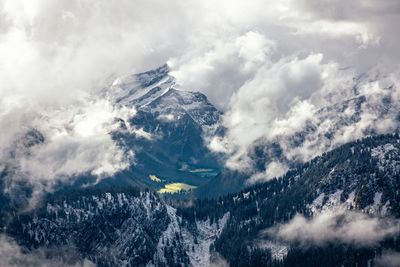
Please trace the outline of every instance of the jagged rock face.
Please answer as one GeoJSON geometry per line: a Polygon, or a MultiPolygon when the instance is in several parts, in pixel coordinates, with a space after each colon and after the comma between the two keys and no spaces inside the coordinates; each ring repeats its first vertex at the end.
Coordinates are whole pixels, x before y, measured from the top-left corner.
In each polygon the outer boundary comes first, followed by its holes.
{"type": "MultiPolygon", "coordinates": [[[[111,122],[114,126],[121,126],[109,133],[121,150],[125,150],[124,162],[131,160],[127,168],[114,174],[110,177],[101,176],[100,183],[97,183],[98,178],[89,171],[71,175],[50,186],[46,190],[65,190],[71,187],[78,187],[84,184],[95,184],[99,186],[120,185],[144,187],[156,190],[163,188],[164,184],[151,180],[148,175],[155,175],[167,183],[180,182],[198,186],[210,178],[209,174],[204,175],[191,170],[212,170],[212,175],[216,174],[223,165],[218,156],[212,153],[206,146],[203,136],[217,133],[221,113],[208,101],[206,96],[198,92],[183,91],[177,86],[173,77],[169,75],[169,66],[165,65],[157,69],[116,79],[110,86],[104,88],[100,96],[109,100],[114,106],[124,106],[132,111],[137,110],[136,114],[127,121],[115,117],[117,123],[111,122]]],[[[32,184],[27,181],[31,179],[22,179],[25,174],[21,170],[20,162],[16,161],[24,153],[24,157],[51,139],[45,140],[45,133],[40,133],[41,129],[29,129],[16,139],[4,153],[9,155],[10,160],[0,162],[0,202],[4,203],[3,207],[9,206],[10,202],[14,205],[20,206],[27,205],[29,200],[32,196],[32,184]],[[10,200],[10,195],[19,197],[10,200]],[[12,181],[15,185],[11,186],[12,181]]]]}
{"type": "Polygon", "coordinates": [[[138,185],[145,185],[154,188],[158,184],[153,184],[148,178],[148,174],[156,174],[166,180],[173,178],[175,182],[184,182],[198,185],[207,180],[184,169],[211,169],[218,170],[221,166],[221,162],[218,157],[208,149],[204,140],[205,135],[217,134],[222,131],[219,125],[221,113],[208,101],[206,96],[198,92],[183,91],[176,83],[174,77],[170,76],[168,66],[164,65],[158,69],[117,79],[110,87],[104,89],[105,96],[117,105],[123,105],[137,110],[136,115],[130,119],[129,125],[135,129],[134,133],[125,130],[127,122],[121,122],[122,128],[114,133],[114,138],[123,147],[135,150],[135,166],[115,179],[112,183],[131,184],[130,180],[135,179],[138,185]]]}
{"type": "MultiPolygon", "coordinates": [[[[217,251],[232,262],[238,261],[240,257],[233,256],[232,249],[238,247],[233,243],[250,236],[254,236],[254,247],[272,251],[272,258],[294,257],[291,253],[287,254],[291,245],[295,251],[297,244],[282,244],[280,240],[275,240],[271,237],[266,237],[260,241],[260,229],[267,229],[290,220],[298,213],[311,218],[325,212],[352,211],[363,215],[367,214],[373,218],[400,217],[400,183],[399,179],[400,169],[400,140],[398,136],[387,135],[367,138],[363,140],[346,144],[313,160],[297,169],[290,171],[282,177],[263,184],[256,185],[232,196],[222,198],[222,201],[230,211],[230,220],[215,245],[217,251]],[[235,232],[234,236],[227,237],[235,232]]],[[[370,247],[369,261],[375,257],[374,250],[381,250],[387,246],[385,242],[370,247]]],[[[392,249],[396,245],[391,244],[388,249],[392,249]]],[[[398,233],[391,237],[395,239],[398,233]]],[[[343,263],[347,258],[342,258],[343,263]]],[[[365,231],[365,235],[371,234],[365,231]]],[[[307,251],[307,247],[301,249],[307,251]]],[[[345,245],[342,249],[347,250],[345,245]]],[[[232,266],[241,266],[236,264],[232,266]]]]}
{"type": "Polygon", "coordinates": [[[111,265],[125,262],[135,266],[150,261],[157,248],[157,244],[159,237],[169,223],[169,218],[166,212],[166,208],[157,196],[149,193],[134,192],[106,193],[101,194],[83,195],[74,199],[50,202],[35,215],[31,221],[27,218],[11,226],[11,230],[18,234],[23,244],[30,247],[39,247],[44,246],[48,247],[67,246],[75,247],[82,255],[91,257],[98,265],[111,265]]]}
{"type": "Polygon", "coordinates": [[[189,115],[200,127],[205,126],[210,126],[215,124],[219,121],[221,113],[208,101],[207,97],[199,92],[185,91],[180,88],[176,83],[175,78],[169,75],[169,69],[167,65],[163,65],[157,69],[142,73],[116,79],[110,88],[106,88],[105,95],[116,103],[127,106],[131,106],[142,111],[152,113],[161,120],[168,121],[177,121],[185,114],[189,115]]]}
{"type": "Polygon", "coordinates": [[[69,247],[77,251],[80,258],[90,260],[100,266],[151,266],[176,265],[209,266],[209,247],[221,233],[229,214],[212,223],[208,220],[189,222],[176,214],[176,209],[169,205],[155,193],[138,191],[134,189],[109,190],[79,191],[51,198],[43,207],[29,214],[16,219],[8,228],[8,233],[16,238],[20,244],[33,249],[69,247]]]}
{"type": "Polygon", "coordinates": [[[345,143],[359,139],[371,135],[397,133],[400,126],[398,119],[399,106],[398,89],[395,81],[383,75],[368,72],[364,74],[354,78],[354,83],[343,91],[344,97],[339,96],[334,98],[335,102],[330,102],[314,112],[312,118],[307,119],[302,128],[293,133],[285,133],[277,135],[273,140],[258,140],[254,145],[254,149],[250,151],[250,156],[259,162],[261,157],[267,165],[271,161],[279,161],[287,165],[289,168],[294,166],[298,163],[302,163],[310,160],[314,157],[337,147],[345,143]],[[375,87],[379,87],[379,93],[377,92],[375,87]]]}
{"type": "MultiPolygon", "coordinates": [[[[400,140],[398,135],[384,135],[346,144],[307,163],[277,179],[250,187],[239,193],[225,196],[219,200],[167,201],[161,198],[155,193],[124,189],[113,189],[78,191],[53,197],[44,202],[43,207],[29,214],[17,216],[7,228],[7,233],[15,238],[19,244],[32,248],[53,248],[69,246],[77,250],[82,259],[88,259],[102,266],[124,265],[129,266],[151,265],[160,266],[188,265],[197,266],[209,266],[214,254],[222,255],[231,266],[246,266],[259,264],[277,266],[283,261],[294,262],[300,258],[308,257],[305,251],[316,249],[322,253],[329,248],[311,245],[298,252],[298,243],[284,242],[264,234],[264,230],[290,221],[299,213],[311,218],[327,211],[341,210],[354,212],[375,218],[400,218],[400,182],[398,178],[400,173],[400,140]]],[[[361,248],[337,242],[331,245],[340,253],[348,251],[335,259],[334,264],[346,262],[349,249],[356,254],[365,253],[362,259],[354,259],[360,262],[373,261],[377,251],[396,248],[396,244],[384,240],[361,248]]]]}
{"type": "Polygon", "coordinates": [[[273,178],[268,170],[268,164],[277,163],[283,171],[294,168],[313,158],[348,142],[371,135],[398,133],[400,128],[399,113],[400,107],[398,83],[380,74],[366,73],[358,77],[355,77],[353,83],[342,90],[343,95],[332,97],[332,101],[313,111],[312,116],[306,119],[299,129],[281,132],[273,137],[264,137],[257,140],[251,145],[246,153],[253,167],[239,172],[241,183],[234,183],[219,193],[214,188],[221,188],[231,180],[232,171],[227,170],[201,186],[199,196],[204,196],[209,193],[213,196],[218,196],[222,193],[235,192],[243,188],[249,178],[256,174],[260,174],[260,179],[273,178]]]}
{"type": "MultiPolygon", "coordinates": [[[[264,234],[264,230],[289,222],[299,213],[308,218],[312,218],[326,211],[342,210],[355,212],[376,218],[400,218],[400,140],[398,135],[380,135],[345,144],[304,164],[299,160],[286,158],[283,143],[301,147],[311,140],[320,140],[325,150],[334,143],[337,136],[332,130],[353,127],[364,119],[365,108],[375,114],[372,121],[387,120],[396,114],[397,102],[384,95],[374,100],[362,95],[320,109],[313,120],[308,122],[306,127],[293,135],[281,137],[274,142],[258,141],[249,153],[259,171],[265,171],[265,164],[273,160],[278,160],[294,168],[278,179],[248,187],[241,192],[224,196],[219,200],[194,200],[190,202],[165,200],[156,193],[124,188],[77,191],[51,196],[43,202],[43,206],[31,212],[15,215],[15,207],[9,207],[9,200],[4,196],[0,196],[0,203],[5,203],[0,213],[2,230],[17,241],[22,247],[32,250],[70,248],[81,261],[87,259],[101,266],[209,266],[213,260],[213,255],[222,255],[231,266],[253,266],[261,265],[282,266],[282,262],[289,265],[301,259],[320,260],[328,249],[324,247],[314,246],[299,248],[298,243],[280,240],[264,234]],[[331,124],[326,128],[322,127],[328,120],[331,124]],[[311,255],[306,253],[310,250],[317,249],[311,255]]],[[[219,124],[220,114],[201,93],[183,91],[176,87],[174,79],[168,73],[168,67],[164,66],[156,70],[119,79],[108,89],[107,96],[117,104],[137,109],[137,114],[127,122],[121,121],[121,128],[113,133],[113,137],[120,145],[135,151],[137,160],[136,165],[116,175],[112,181],[116,184],[146,186],[157,189],[158,183],[149,179],[148,174],[156,174],[162,178],[170,177],[193,184],[202,184],[197,175],[185,170],[182,166],[218,168],[217,160],[204,145],[203,135],[213,133],[219,124]],[[127,131],[128,127],[135,127],[135,131],[127,131]]],[[[390,233],[389,239],[372,244],[362,250],[358,247],[338,242],[330,244],[339,254],[330,265],[346,265],[349,257],[362,266],[365,262],[372,262],[383,249],[400,249],[396,234],[390,233]]],[[[204,184],[214,191],[199,189],[199,195],[208,196],[241,189],[249,174],[225,170],[214,179],[204,184]]],[[[31,146],[44,141],[43,136],[38,131],[30,131],[20,145],[31,146]]],[[[379,124],[373,124],[363,129],[363,134],[379,134],[379,124]]],[[[107,180],[98,186],[107,185],[107,180]]],[[[7,171],[13,170],[4,169],[0,175],[7,171]]]]}

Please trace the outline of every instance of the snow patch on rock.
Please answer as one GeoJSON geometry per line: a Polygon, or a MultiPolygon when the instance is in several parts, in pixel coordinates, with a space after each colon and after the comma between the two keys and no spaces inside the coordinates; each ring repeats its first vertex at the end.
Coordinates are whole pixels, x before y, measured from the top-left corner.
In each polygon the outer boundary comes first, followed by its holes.
{"type": "Polygon", "coordinates": [[[262,249],[266,249],[270,250],[272,258],[276,260],[283,260],[283,258],[287,256],[289,248],[289,247],[285,245],[280,243],[274,242],[268,240],[266,241],[260,241],[258,244],[258,248],[262,249]]]}

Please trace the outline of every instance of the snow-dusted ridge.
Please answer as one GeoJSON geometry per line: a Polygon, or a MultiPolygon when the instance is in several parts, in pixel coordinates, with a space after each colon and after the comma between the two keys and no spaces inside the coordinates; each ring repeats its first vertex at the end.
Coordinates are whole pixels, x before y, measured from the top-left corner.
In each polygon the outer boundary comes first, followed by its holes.
{"type": "Polygon", "coordinates": [[[60,201],[50,201],[39,211],[31,216],[29,220],[18,222],[13,231],[17,231],[21,241],[26,244],[31,244],[35,247],[73,246],[81,253],[83,258],[88,258],[97,264],[109,266],[119,265],[126,266],[135,266],[139,265],[156,266],[186,263],[192,266],[210,266],[210,246],[221,233],[229,217],[229,212],[217,221],[211,223],[209,219],[192,222],[187,221],[176,213],[176,209],[167,203],[155,193],[147,192],[107,192],[101,193],[87,194],[71,199],[65,198],[60,201]]]}
{"type": "Polygon", "coordinates": [[[109,88],[104,88],[106,96],[114,103],[130,107],[135,107],[136,109],[167,116],[171,118],[178,119],[187,114],[201,126],[214,124],[219,121],[220,112],[208,101],[206,96],[198,92],[186,91],[178,85],[176,79],[169,74],[169,69],[168,65],[164,65],[156,69],[142,73],[129,75],[115,79],[109,88]]]}

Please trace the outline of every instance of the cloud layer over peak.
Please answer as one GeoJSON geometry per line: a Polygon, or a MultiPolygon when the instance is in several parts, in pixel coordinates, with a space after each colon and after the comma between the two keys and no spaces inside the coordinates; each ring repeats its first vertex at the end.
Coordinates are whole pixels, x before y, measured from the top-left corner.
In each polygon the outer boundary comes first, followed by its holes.
{"type": "MultiPolygon", "coordinates": [[[[201,91],[210,97],[210,101],[225,112],[223,123],[228,130],[225,139],[211,139],[210,147],[229,154],[228,167],[251,168],[252,163],[247,154],[255,142],[274,142],[277,137],[289,137],[281,144],[285,159],[307,159],[337,144],[361,136],[360,129],[384,132],[395,128],[389,115],[382,119],[368,103],[363,103],[357,124],[340,128],[336,133],[331,132],[335,124],[334,118],[323,120],[314,116],[325,106],[353,96],[365,95],[369,100],[378,102],[389,94],[393,104],[398,98],[398,74],[397,70],[399,61],[397,25],[400,20],[400,4],[394,0],[375,1],[359,0],[349,3],[341,0],[329,1],[300,0],[266,1],[258,0],[247,2],[236,0],[172,1],[146,0],[112,2],[103,0],[76,1],[64,0],[59,1],[43,0],[36,1],[4,0],[0,4],[0,125],[3,130],[0,134],[0,152],[2,164],[10,159],[9,149],[32,128],[41,131],[45,138],[44,144],[32,146],[28,154],[20,153],[18,163],[27,175],[49,181],[55,177],[85,172],[108,173],[122,168],[127,165],[107,131],[113,126],[112,118],[123,116],[127,112],[98,98],[98,94],[111,77],[150,69],[168,62],[177,81],[184,89],[201,91]],[[358,95],[348,90],[357,84],[352,78],[374,66],[390,76],[391,85],[395,85],[389,93],[381,79],[363,82],[358,95]],[[318,128],[295,150],[289,136],[305,127],[318,128]],[[334,135],[333,141],[317,144],[314,140],[326,134],[334,135]]],[[[284,161],[266,162],[269,172],[257,174],[258,179],[266,179],[280,174],[289,167],[284,161]]],[[[350,117],[357,112],[349,108],[344,111],[350,117]]]]}

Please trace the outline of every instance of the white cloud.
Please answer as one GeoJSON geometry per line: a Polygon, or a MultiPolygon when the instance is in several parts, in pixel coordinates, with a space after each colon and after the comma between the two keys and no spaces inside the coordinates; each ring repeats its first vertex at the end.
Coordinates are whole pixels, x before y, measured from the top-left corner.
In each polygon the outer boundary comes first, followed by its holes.
{"type": "Polygon", "coordinates": [[[250,184],[260,181],[267,180],[271,179],[275,177],[280,177],[286,173],[289,169],[287,165],[283,163],[274,161],[267,164],[266,165],[266,171],[264,172],[258,172],[252,175],[246,182],[250,184]]]}
{"type": "Polygon", "coordinates": [[[230,168],[245,171],[251,170],[254,163],[249,154],[254,146],[264,146],[264,150],[268,154],[265,159],[265,172],[255,173],[249,181],[267,180],[273,177],[282,175],[294,163],[309,161],[314,157],[347,142],[352,141],[372,133],[392,133],[399,127],[399,123],[396,119],[399,107],[399,88],[398,72],[395,68],[389,75],[383,75],[375,68],[359,77],[355,76],[353,69],[341,69],[338,63],[324,60],[321,54],[311,54],[304,57],[298,57],[288,56],[277,62],[269,63],[258,70],[255,76],[249,80],[232,95],[228,111],[223,115],[223,125],[228,129],[224,138],[218,137],[212,138],[208,147],[219,152],[226,152],[229,156],[226,166],[230,168]],[[279,157],[272,157],[267,150],[273,147],[277,143],[282,153],[279,157]]]}
{"type": "MultiPolygon", "coordinates": [[[[325,104],[335,103],[349,95],[342,87],[351,88],[353,74],[340,69],[351,65],[357,73],[379,63],[382,69],[392,71],[399,63],[397,24],[399,20],[399,3],[394,0],[375,2],[371,0],[360,0],[349,3],[341,0],[329,1],[302,0],[266,1],[258,0],[247,2],[236,0],[210,1],[169,1],[147,0],[111,2],[102,0],[78,1],[41,1],[5,0],[0,3],[0,127],[0,155],[3,162],[8,156],[10,146],[32,126],[44,131],[46,143],[31,150],[32,163],[24,156],[25,170],[34,173],[71,174],[79,159],[96,159],[97,164],[84,162],[79,170],[95,172],[100,169],[105,173],[122,168],[125,162],[118,162],[121,158],[117,148],[107,134],[111,125],[103,124],[117,115],[106,104],[92,100],[110,77],[134,71],[141,71],[169,62],[179,83],[189,90],[199,90],[207,94],[213,103],[227,112],[223,123],[228,129],[228,136],[223,140],[214,139],[209,146],[232,155],[227,166],[251,168],[252,163],[245,153],[255,140],[264,139],[270,141],[282,136],[288,136],[309,122],[320,127],[316,134],[308,138],[301,147],[294,149],[287,140],[282,145],[286,157],[306,159],[330,147],[322,136],[320,145],[314,137],[321,137],[334,123],[333,119],[320,123],[313,118],[313,113],[325,104]],[[33,171],[34,162],[46,162],[47,155],[76,155],[75,159],[63,160],[64,168],[55,169],[61,162],[55,161],[48,170],[33,171]],[[80,113],[81,106],[91,106],[80,113]],[[106,153],[98,156],[100,147],[106,153]]],[[[338,144],[363,133],[359,129],[369,129],[372,123],[379,133],[392,129],[393,125],[388,118],[379,122],[371,108],[366,106],[358,124],[337,130],[333,144],[338,144]]],[[[134,128],[129,129],[146,138],[146,134],[134,128]]],[[[258,177],[271,177],[267,171],[258,177]]]]}
{"type": "Polygon", "coordinates": [[[163,121],[170,122],[174,120],[175,119],[173,114],[162,114],[158,116],[157,119],[163,121]]]}
{"type": "Polygon", "coordinates": [[[41,266],[45,267],[56,266],[60,266],[89,267],[96,266],[94,263],[86,259],[80,260],[77,253],[71,249],[65,248],[59,248],[57,252],[55,251],[48,251],[37,249],[38,250],[29,251],[25,248],[19,246],[15,241],[8,237],[3,234],[0,237],[0,267],[34,266],[41,266]],[[51,253],[53,258],[48,258],[51,253]]]}
{"type": "MultiPolygon", "coordinates": [[[[288,136],[303,129],[307,121],[312,119],[321,99],[316,97],[315,103],[311,103],[311,98],[322,90],[328,91],[333,87],[343,80],[337,78],[340,72],[336,63],[323,63],[323,56],[319,54],[312,54],[304,58],[294,57],[285,58],[274,64],[260,68],[254,77],[245,83],[231,98],[229,109],[224,116],[223,124],[228,130],[225,139],[213,139],[210,148],[225,147],[227,152],[232,155],[226,165],[231,168],[241,168],[249,165],[247,155],[248,150],[257,140],[265,138],[272,141],[279,136],[288,136]],[[330,75],[336,77],[331,79],[330,75]]],[[[268,173],[265,177],[271,177],[268,173]]]]}
{"type": "Polygon", "coordinates": [[[399,232],[399,221],[394,219],[373,217],[363,213],[343,210],[342,209],[324,211],[309,219],[303,216],[298,214],[290,221],[267,230],[269,234],[286,242],[298,242],[303,246],[316,245],[320,246],[330,242],[337,242],[355,245],[360,247],[369,246],[376,244],[380,241],[399,232]]]}
{"type": "Polygon", "coordinates": [[[212,39],[210,46],[206,46],[200,51],[195,50],[190,52],[183,57],[173,58],[168,63],[172,69],[171,75],[173,75],[184,88],[201,91],[207,95],[213,103],[222,109],[226,109],[226,105],[230,97],[239,87],[245,83],[254,72],[268,61],[271,54],[275,48],[275,43],[256,31],[249,31],[241,35],[225,36],[221,38],[212,39]]]}
{"type": "MultiPolygon", "coordinates": [[[[32,206],[44,191],[51,192],[56,184],[60,182],[68,183],[73,182],[77,175],[88,173],[97,176],[98,180],[108,175],[112,175],[130,165],[134,155],[132,151],[125,153],[124,149],[119,147],[111,136],[111,132],[117,129],[119,125],[117,118],[126,120],[135,114],[135,110],[111,105],[107,100],[84,99],[66,107],[62,106],[48,107],[43,109],[34,107],[25,99],[3,105],[2,115],[0,121],[4,128],[0,135],[4,137],[0,143],[0,158],[3,166],[11,167],[14,171],[9,173],[5,178],[8,192],[18,185],[20,181],[27,181],[33,188],[32,206]],[[34,143],[27,145],[28,139],[26,135],[34,130],[38,131],[35,136],[30,137],[34,143]],[[8,123],[15,126],[7,128],[8,123]]],[[[6,102],[11,98],[6,98],[6,102]]]]}
{"type": "Polygon", "coordinates": [[[214,252],[211,256],[210,259],[210,267],[228,267],[229,265],[227,261],[218,253],[214,252]]]}
{"type": "Polygon", "coordinates": [[[382,255],[379,257],[378,258],[376,262],[376,266],[381,267],[393,267],[400,266],[400,254],[399,252],[391,251],[385,250],[387,251],[383,251],[382,255]]]}

